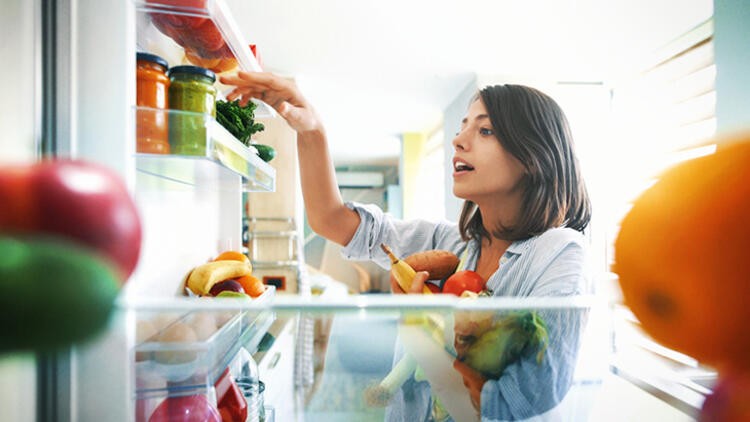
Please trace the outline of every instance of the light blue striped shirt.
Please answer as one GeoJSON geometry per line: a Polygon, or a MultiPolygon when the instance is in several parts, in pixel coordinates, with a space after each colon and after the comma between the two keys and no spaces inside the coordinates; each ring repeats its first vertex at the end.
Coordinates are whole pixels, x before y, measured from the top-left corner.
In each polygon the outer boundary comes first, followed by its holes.
{"type": "MultiPolygon", "coordinates": [[[[526,419],[550,410],[559,403],[570,388],[577,358],[581,332],[588,312],[563,309],[540,312],[547,325],[550,342],[543,362],[539,365],[534,358],[523,359],[507,367],[499,379],[486,381],[481,394],[482,420],[515,420],[526,419]]],[[[586,238],[580,233],[570,228],[554,228],[536,237],[512,243],[500,259],[498,270],[487,280],[487,287],[496,296],[568,296],[586,293],[586,238]]],[[[405,257],[417,252],[435,249],[449,250],[460,257],[468,248],[464,269],[476,269],[480,248],[479,240],[463,241],[456,223],[418,220],[406,221],[396,219],[376,206],[353,203],[346,205],[359,213],[361,222],[354,236],[341,253],[348,259],[371,260],[387,270],[390,266],[390,261],[380,248],[381,243],[388,245],[397,256],[405,257]]],[[[415,382],[412,377],[394,398],[387,412],[387,420],[426,420],[429,414],[430,396],[427,382],[415,382]]]]}

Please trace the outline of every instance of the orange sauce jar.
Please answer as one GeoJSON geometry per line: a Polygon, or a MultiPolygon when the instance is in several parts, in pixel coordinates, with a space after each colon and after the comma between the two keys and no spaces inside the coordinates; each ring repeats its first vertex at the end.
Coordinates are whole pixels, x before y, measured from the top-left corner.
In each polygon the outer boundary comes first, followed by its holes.
{"type": "Polygon", "coordinates": [[[171,81],[167,75],[168,64],[166,60],[156,55],[142,52],[137,52],[137,90],[136,103],[138,107],[136,113],[136,150],[140,153],[169,154],[170,150],[168,136],[168,89],[171,81]]]}

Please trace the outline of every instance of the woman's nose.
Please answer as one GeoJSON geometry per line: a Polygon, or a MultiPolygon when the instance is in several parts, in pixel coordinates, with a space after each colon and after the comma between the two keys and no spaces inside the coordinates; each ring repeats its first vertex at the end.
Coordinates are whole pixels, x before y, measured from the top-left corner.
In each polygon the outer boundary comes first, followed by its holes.
{"type": "Polygon", "coordinates": [[[462,135],[462,131],[458,131],[452,141],[452,145],[453,145],[455,150],[465,150],[466,146],[464,138],[462,135]]]}

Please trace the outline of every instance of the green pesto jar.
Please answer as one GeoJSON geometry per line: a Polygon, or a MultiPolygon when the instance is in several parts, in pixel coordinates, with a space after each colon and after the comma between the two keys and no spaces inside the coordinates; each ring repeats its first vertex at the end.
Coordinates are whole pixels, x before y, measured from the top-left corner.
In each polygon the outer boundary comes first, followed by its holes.
{"type": "Polygon", "coordinates": [[[181,155],[193,155],[206,156],[207,128],[209,117],[216,117],[216,97],[217,91],[214,85],[216,78],[215,74],[210,70],[195,66],[185,65],[172,67],[169,71],[170,84],[169,91],[169,104],[171,109],[180,111],[170,113],[169,126],[169,140],[171,153],[181,155]]]}

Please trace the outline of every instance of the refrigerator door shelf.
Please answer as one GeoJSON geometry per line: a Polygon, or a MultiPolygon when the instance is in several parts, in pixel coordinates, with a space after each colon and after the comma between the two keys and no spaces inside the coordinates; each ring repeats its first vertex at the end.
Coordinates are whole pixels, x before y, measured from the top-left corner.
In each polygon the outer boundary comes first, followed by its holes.
{"type": "MultiPolygon", "coordinates": [[[[242,347],[252,352],[256,350],[263,337],[275,319],[273,310],[255,307],[272,300],[276,290],[269,288],[264,294],[253,300],[253,309],[232,310],[228,309],[213,310],[205,309],[184,312],[166,310],[160,311],[136,311],[137,338],[146,338],[135,346],[136,395],[149,394],[167,389],[192,387],[208,389],[212,387],[237,353],[242,347]]],[[[233,300],[222,298],[186,299],[219,302],[233,300]]]]}
{"type": "MultiPolygon", "coordinates": [[[[276,171],[272,166],[261,159],[252,146],[245,146],[212,117],[206,114],[176,110],[164,110],[145,107],[136,107],[136,112],[140,117],[144,114],[167,114],[166,118],[170,123],[178,121],[181,126],[179,134],[172,132],[169,136],[194,137],[198,146],[199,155],[154,154],[136,153],[136,168],[140,172],[188,185],[195,185],[198,181],[205,182],[215,179],[220,187],[226,185],[227,189],[234,189],[234,175],[240,175],[243,181],[242,190],[249,192],[273,192],[275,188],[276,171]]],[[[162,120],[166,117],[160,116],[162,120]]]]}
{"type": "MultiPolygon", "coordinates": [[[[138,50],[156,54],[166,59],[170,66],[189,64],[209,69],[220,75],[231,73],[241,70],[253,72],[262,72],[261,65],[233,19],[224,0],[136,0],[137,22],[137,40],[138,50]]],[[[256,113],[260,117],[276,117],[276,113],[271,107],[261,101],[254,101],[259,106],[256,113]]],[[[219,91],[225,94],[232,88],[218,83],[219,91]]]]}

